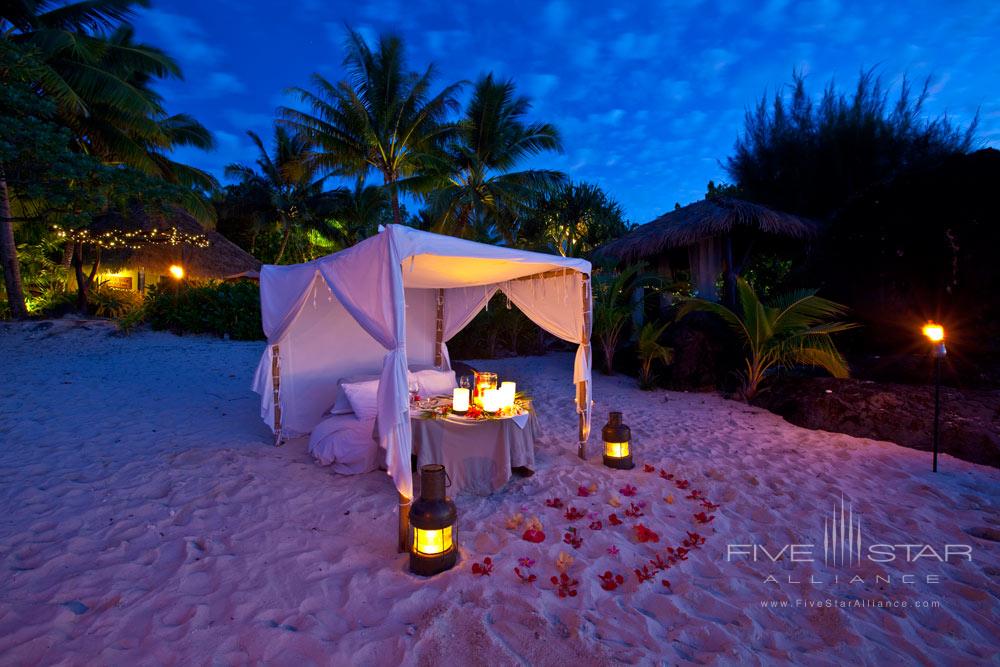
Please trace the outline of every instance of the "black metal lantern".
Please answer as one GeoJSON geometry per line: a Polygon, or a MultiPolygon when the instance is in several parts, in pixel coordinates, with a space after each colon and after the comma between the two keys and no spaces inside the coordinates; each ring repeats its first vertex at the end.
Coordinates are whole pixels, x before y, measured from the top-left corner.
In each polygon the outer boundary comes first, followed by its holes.
{"type": "Polygon", "coordinates": [[[604,443],[604,450],[603,461],[605,466],[617,469],[632,469],[634,465],[630,448],[630,440],[631,436],[629,427],[622,423],[622,412],[609,412],[609,422],[602,428],[602,439],[604,443]]]}
{"type": "Polygon", "coordinates": [[[421,493],[410,509],[409,519],[413,529],[413,536],[410,554],[410,571],[421,576],[430,576],[452,568],[457,560],[457,549],[455,543],[454,526],[457,516],[456,506],[445,494],[447,479],[445,467],[439,464],[421,466],[421,493]]]}

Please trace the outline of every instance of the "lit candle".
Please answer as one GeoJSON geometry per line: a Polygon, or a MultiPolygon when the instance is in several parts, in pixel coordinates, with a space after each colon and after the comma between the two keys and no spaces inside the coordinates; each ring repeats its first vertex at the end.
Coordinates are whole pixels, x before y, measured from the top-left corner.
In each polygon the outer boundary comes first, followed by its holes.
{"type": "Polygon", "coordinates": [[[516,382],[506,381],[500,385],[501,400],[502,408],[507,409],[513,408],[515,399],[516,389],[516,382]]]}
{"type": "Polygon", "coordinates": [[[496,389],[486,389],[482,396],[483,406],[483,411],[490,413],[496,413],[501,409],[502,401],[500,391],[496,389]]]}
{"type": "Polygon", "coordinates": [[[453,399],[452,410],[457,413],[465,413],[469,407],[470,390],[467,388],[460,388],[453,388],[453,399]]]}

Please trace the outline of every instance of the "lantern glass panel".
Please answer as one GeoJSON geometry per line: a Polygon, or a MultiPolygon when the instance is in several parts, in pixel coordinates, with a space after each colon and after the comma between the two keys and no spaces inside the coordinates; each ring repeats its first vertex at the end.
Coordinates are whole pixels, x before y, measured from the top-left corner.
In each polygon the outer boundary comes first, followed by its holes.
{"type": "Polygon", "coordinates": [[[418,528],[414,528],[414,550],[418,553],[425,555],[435,555],[443,553],[452,548],[453,542],[453,526],[448,526],[442,529],[437,529],[427,530],[418,528]]]}
{"type": "Polygon", "coordinates": [[[629,448],[629,443],[627,442],[605,442],[605,455],[612,458],[623,458],[629,456],[630,451],[629,448]]]}

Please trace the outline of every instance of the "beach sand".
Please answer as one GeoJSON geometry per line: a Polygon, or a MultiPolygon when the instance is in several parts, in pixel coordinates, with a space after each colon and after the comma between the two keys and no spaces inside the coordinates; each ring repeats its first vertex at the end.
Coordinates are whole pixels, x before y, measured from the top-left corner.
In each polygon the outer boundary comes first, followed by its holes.
{"type": "Polygon", "coordinates": [[[0,325],[3,376],[0,397],[0,664],[412,664],[581,665],[617,663],[985,664],[997,660],[1000,643],[1000,471],[943,456],[938,475],[930,472],[930,455],[888,443],[796,427],[765,411],[710,394],[638,391],[634,378],[595,376],[595,418],[588,462],[577,459],[571,354],[483,362],[479,365],[512,378],[534,397],[545,435],[537,443],[537,473],[487,498],[458,494],[460,560],[455,569],[427,580],[408,574],[406,555],[396,553],[396,492],[382,472],[344,478],[311,462],[303,439],[275,448],[248,385],[263,345],[149,332],[121,338],[109,324],[66,321],[0,325]],[[973,560],[921,558],[909,563],[900,547],[893,562],[823,563],[824,523],[843,499],[860,519],[864,548],[874,544],[971,545],[973,560]],[[615,472],[600,465],[599,432],[609,409],[621,409],[634,434],[636,470],[615,472]],[[727,545],[757,544],[775,553],[785,544],[816,544],[815,561],[727,559],[727,545]],[[691,531],[705,539],[681,561],[640,584],[633,570],[689,540],[691,531]],[[541,520],[547,540],[532,545],[506,522],[517,513],[541,520]],[[561,552],[574,559],[566,568],[578,595],[562,598],[550,580],[561,552]],[[512,573],[520,558],[532,558],[537,581],[524,584],[512,573]],[[571,520],[544,502],[555,497],[593,517],[571,520]],[[603,590],[599,576],[608,570],[625,580],[613,590],[603,590]],[[640,523],[657,534],[659,542],[637,542],[635,526],[640,523]],[[491,576],[474,576],[471,566],[491,558],[491,576]],[[578,549],[562,540],[568,526],[583,540],[578,549]],[[632,502],[643,516],[623,516],[632,502]],[[854,603],[908,606],[840,607],[854,603]],[[608,525],[613,512],[623,525],[608,525]]]}

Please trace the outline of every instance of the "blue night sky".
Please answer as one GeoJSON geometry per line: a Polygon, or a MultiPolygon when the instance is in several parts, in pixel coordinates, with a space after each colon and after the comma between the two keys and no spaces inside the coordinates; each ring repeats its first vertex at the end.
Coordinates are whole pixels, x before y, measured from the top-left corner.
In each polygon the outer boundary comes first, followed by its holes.
{"type": "Polygon", "coordinates": [[[350,3],[312,1],[277,3],[260,0],[159,1],[136,20],[139,37],[168,49],[182,64],[186,80],[161,86],[171,112],[191,112],[213,131],[219,146],[213,153],[179,152],[178,157],[221,176],[226,163],[251,163],[256,154],[244,132],[250,128],[269,141],[275,107],[295,102],[284,94],[285,87],[305,84],[314,70],[333,80],[340,77],[345,22],[370,37],[389,30],[405,37],[413,69],[435,61],[442,82],[474,78],[487,71],[515,79],[520,92],[532,98],[536,118],[555,123],[562,132],[565,153],[542,156],[531,165],[563,170],[574,179],[597,182],[622,204],[629,219],[639,223],[704,195],[707,181],[726,179],[720,163],[729,155],[746,111],[766,91],[772,94],[790,81],[793,67],[803,70],[814,94],[833,76],[841,86],[853,86],[860,69],[877,65],[887,83],[897,83],[904,72],[917,84],[932,76],[928,114],[946,113],[965,124],[980,110],[980,145],[1000,147],[1000,2],[771,1],[764,3],[689,1],[649,3],[482,1],[455,2],[384,0],[350,3]]]}

